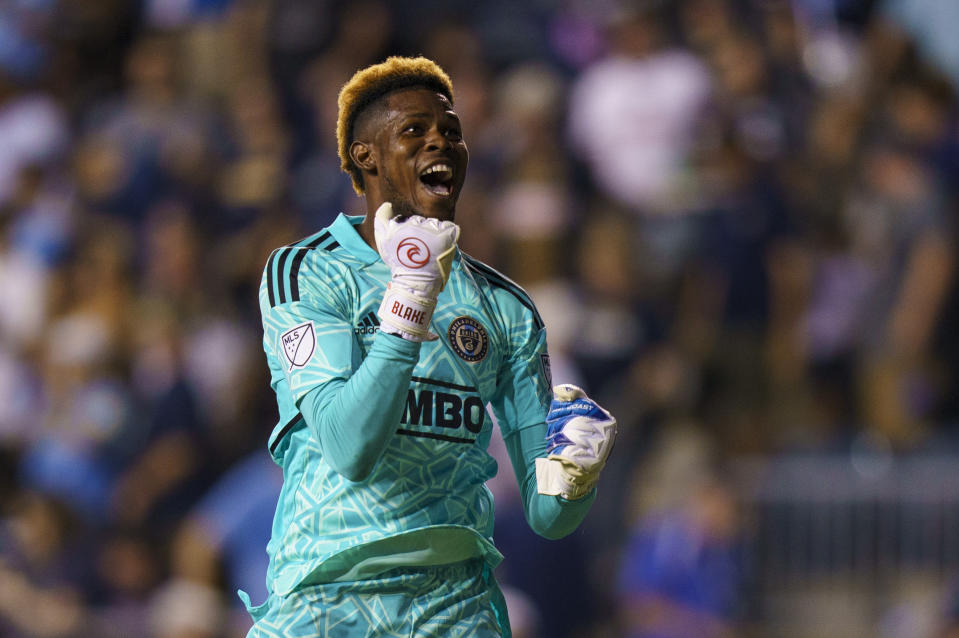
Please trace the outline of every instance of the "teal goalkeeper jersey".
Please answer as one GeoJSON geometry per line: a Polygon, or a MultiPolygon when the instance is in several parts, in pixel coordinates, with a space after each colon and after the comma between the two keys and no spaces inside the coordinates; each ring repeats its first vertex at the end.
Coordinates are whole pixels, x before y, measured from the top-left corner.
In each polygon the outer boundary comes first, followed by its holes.
{"type": "MultiPolygon", "coordinates": [[[[533,426],[545,432],[544,420],[552,394],[544,325],[528,296],[517,285],[482,263],[459,252],[432,319],[431,330],[440,338],[419,345],[379,332],[378,308],[390,277],[389,269],[353,228],[364,218],[341,215],[329,227],[301,241],[273,252],[267,263],[259,294],[264,330],[264,346],[281,417],[270,437],[268,449],[285,474],[269,547],[268,589],[282,596],[303,584],[367,578],[394,566],[448,564],[480,555],[493,567],[503,558],[492,544],[493,500],[484,483],[497,472],[496,462],[486,451],[495,421],[505,437],[533,426]],[[303,416],[306,403],[344,386],[367,358],[376,359],[376,372],[351,382],[385,405],[392,397],[377,393],[398,378],[404,406],[372,471],[361,480],[351,480],[336,470],[336,459],[329,457],[335,441],[323,441],[303,416]]],[[[349,404],[331,403],[325,409],[349,426],[353,417],[349,404]]],[[[364,437],[359,426],[345,428],[346,436],[364,437]]],[[[590,503],[556,505],[581,510],[576,523],[590,503]]],[[[362,405],[362,410],[377,410],[377,405],[362,405]]]]}

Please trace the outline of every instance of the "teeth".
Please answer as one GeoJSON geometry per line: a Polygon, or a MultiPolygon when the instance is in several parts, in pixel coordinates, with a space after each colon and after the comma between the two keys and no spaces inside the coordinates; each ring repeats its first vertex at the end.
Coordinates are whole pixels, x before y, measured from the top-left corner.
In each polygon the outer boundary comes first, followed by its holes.
{"type": "Polygon", "coordinates": [[[449,165],[443,164],[439,164],[428,168],[423,173],[423,175],[426,175],[439,172],[447,172],[452,173],[452,169],[449,165]]]}

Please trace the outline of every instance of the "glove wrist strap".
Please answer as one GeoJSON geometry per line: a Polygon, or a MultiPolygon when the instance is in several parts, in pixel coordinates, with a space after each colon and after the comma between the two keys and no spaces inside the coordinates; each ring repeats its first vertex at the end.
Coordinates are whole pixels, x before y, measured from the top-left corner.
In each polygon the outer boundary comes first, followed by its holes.
{"type": "Polygon", "coordinates": [[[598,476],[588,477],[582,476],[577,478],[570,474],[563,462],[555,458],[535,458],[535,467],[538,493],[545,495],[556,495],[561,496],[567,500],[576,500],[587,495],[596,483],[598,476]]]}
{"type": "Polygon", "coordinates": [[[436,299],[418,294],[395,285],[392,281],[388,286],[378,312],[381,322],[381,331],[397,335],[408,340],[421,342],[436,340],[437,336],[429,333],[429,324],[436,305],[436,299]]]}

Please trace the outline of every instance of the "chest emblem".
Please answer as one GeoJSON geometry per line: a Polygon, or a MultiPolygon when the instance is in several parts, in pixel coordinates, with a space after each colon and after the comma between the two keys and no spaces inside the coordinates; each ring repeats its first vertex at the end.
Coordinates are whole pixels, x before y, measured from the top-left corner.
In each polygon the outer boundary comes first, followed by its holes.
{"type": "Polygon", "coordinates": [[[471,317],[461,316],[452,321],[448,330],[448,340],[455,353],[461,358],[468,362],[475,363],[485,358],[488,352],[489,340],[486,330],[480,323],[471,317]]]}

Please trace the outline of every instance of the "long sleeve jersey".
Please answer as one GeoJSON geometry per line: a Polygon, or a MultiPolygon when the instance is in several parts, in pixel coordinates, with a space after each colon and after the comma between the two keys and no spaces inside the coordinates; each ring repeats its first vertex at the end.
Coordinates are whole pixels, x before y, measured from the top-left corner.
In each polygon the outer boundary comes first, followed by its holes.
{"type": "Polygon", "coordinates": [[[267,587],[281,596],[304,584],[369,578],[391,567],[446,564],[481,556],[492,568],[503,558],[493,543],[493,498],[485,483],[498,469],[487,449],[494,424],[501,429],[522,494],[527,519],[535,532],[553,539],[567,534],[579,526],[595,495],[574,501],[536,493],[534,458],[545,455],[545,417],[552,396],[545,328],[529,296],[517,285],[482,263],[458,251],[447,285],[438,298],[430,329],[440,338],[420,344],[380,332],[377,311],[391,276],[388,268],[354,228],[363,218],[340,215],[330,226],[309,237],[273,252],[267,263],[259,293],[264,332],[263,343],[281,416],[269,439],[270,454],[283,469],[284,481],[273,524],[267,587]]]}

